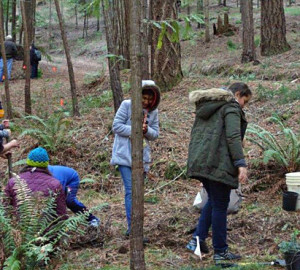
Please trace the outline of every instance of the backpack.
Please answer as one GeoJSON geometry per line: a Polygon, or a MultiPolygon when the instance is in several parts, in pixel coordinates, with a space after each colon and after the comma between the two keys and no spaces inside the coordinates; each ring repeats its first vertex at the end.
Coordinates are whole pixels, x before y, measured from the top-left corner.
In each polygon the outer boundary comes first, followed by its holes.
{"type": "Polygon", "coordinates": [[[34,49],[36,50],[34,51],[36,60],[39,61],[41,60],[41,53],[38,49],[34,49]]]}

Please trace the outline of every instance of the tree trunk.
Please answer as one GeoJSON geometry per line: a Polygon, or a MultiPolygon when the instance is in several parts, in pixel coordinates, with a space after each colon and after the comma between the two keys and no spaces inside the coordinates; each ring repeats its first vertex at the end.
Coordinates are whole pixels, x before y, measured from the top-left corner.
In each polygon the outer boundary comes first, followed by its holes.
{"type": "Polygon", "coordinates": [[[227,0],[223,0],[223,6],[226,7],[227,6],[226,1],[227,0]]]}
{"type": "Polygon", "coordinates": [[[261,2],[261,55],[266,56],[274,55],[282,53],[287,51],[291,48],[286,39],[286,26],[285,17],[284,13],[283,0],[271,0],[265,1],[265,0],[261,2]]]}
{"type": "Polygon", "coordinates": [[[260,0],[257,0],[257,8],[259,8],[260,4],[260,0]]]}
{"type": "Polygon", "coordinates": [[[52,0],[49,0],[49,17],[48,32],[49,39],[48,46],[49,50],[52,49],[52,0]]]}
{"type": "Polygon", "coordinates": [[[78,29],[78,4],[76,0],[74,12],[75,12],[75,29],[78,29]]]}
{"type": "Polygon", "coordinates": [[[204,2],[204,13],[205,29],[205,42],[210,42],[210,38],[209,27],[210,27],[209,22],[209,0],[203,0],[204,2]]]}
{"type": "Polygon", "coordinates": [[[61,32],[61,34],[63,42],[68,68],[69,78],[71,90],[72,100],[73,112],[73,116],[80,116],[79,108],[78,103],[76,91],[76,86],[74,74],[73,67],[70,54],[69,49],[67,38],[65,33],[63,20],[62,15],[60,11],[59,1],[58,0],[54,0],[55,4],[61,32]]]}
{"type": "MultiPolygon", "coordinates": [[[[203,0],[197,0],[197,14],[201,14],[203,11],[203,0]]],[[[201,24],[199,23],[197,23],[197,28],[200,29],[201,28],[201,24]]]]}
{"type": "Polygon", "coordinates": [[[241,62],[244,63],[250,62],[256,60],[255,46],[254,41],[254,35],[253,14],[253,4],[252,0],[243,0],[242,2],[241,0],[242,19],[243,33],[242,31],[243,43],[243,49],[241,62]]]}
{"type": "Polygon", "coordinates": [[[36,16],[36,0],[32,0],[32,12],[31,27],[32,31],[31,32],[32,36],[31,37],[31,43],[34,43],[35,41],[35,32],[36,16]]]}
{"type": "Polygon", "coordinates": [[[141,14],[142,18],[146,18],[143,20],[142,19],[141,30],[141,39],[142,61],[141,65],[142,71],[142,79],[148,79],[150,78],[149,65],[148,45],[148,23],[147,24],[146,20],[148,21],[148,9],[147,0],[142,0],[142,5],[141,14]]]}
{"type": "Polygon", "coordinates": [[[13,41],[16,42],[16,14],[17,4],[17,0],[12,0],[12,8],[11,15],[12,17],[11,30],[13,41]]]}
{"type": "Polygon", "coordinates": [[[29,23],[30,19],[28,19],[29,14],[30,16],[31,6],[31,2],[29,1],[21,1],[21,7],[22,17],[24,32],[24,56],[25,76],[25,91],[24,89],[25,95],[25,114],[29,114],[29,116],[32,112],[31,101],[30,78],[30,53],[29,42],[30,32],[28,28],[29,23]]]}
{"type": "MultiPolygon", "coordinates": [[[[116,24],[114,24],[114,20],[116,20],[116,12],[114,2],[108,2],[107,5],[102,0],[103,16],[104,16],[105,28],[108,54],[117,56],[117,47],[118,29],[116,24]]],[[[110,79],[110,83],[113,95],[114,105],[114,109],[116,113],[120,105],[123,100],[123,93],[120,78],[119,60],[115,57],[109,57],[108,60],[110,79]]]]}
{"type": "Polygon", "coordinates": [[[5,106],[6,106],[6,110],[7,118],[10,119],[12,118],[12,110],[10,98],[9,83],[8,77],[7,62],[5,50],[4,39],[4,30],[2,26],[3,26],[3,17],[4,19],[3,12],[3,4],[1,0],[0,5],[0,39],[1,51],[3,66],[3,73],[5,78],[0,78],[4,80],[5,94],[5,104],[2,105],[5,106]]]}
{"type": "Polygon", "coordinates": [[[222,0],[218,0],[218,5],[221,6],[222,4],[222,0]]]}
{"type": "Polygon", "coordinates": [[[23,21],[21,24],[19,35],[19,45],[23,44],[22,43],[23,30],[24,26],[23,21]]]}
{"type": "MultiPolygon", "coordinates": [[[[158,41],[161,30],[156,28],[157,27],[152,27],[153,32],[151,48],[152,53],[151,57],[153,58],[153,75],[152,77],[160,87],[162,91],[166,91],[170,90],[178,83],[182,80],[183,76],[181,68],[181,52],[180,43],[171,41],[168,35],[164,35],[162,42],[162,45],[160,49],[157,48],[158,41]]],[[[161,22],[167,20],[171,22],[177,20],[176,0],[156,0],[151,3],[153,4],[151,17],[156,21],[161,22]]],[[[172,35],[172,30],[167,26],[167,31],[172,35]]]]}
{"type": "Polygon", "coordinates": [[[8,29],[9,27],[8,28],[9,22],[9,12],[10,2],[11,1],[7,0],[6,13],[5,27],[6,35],[10,34],[9,33],[8,29]]]}
{"type": "Polygon", "coordinates": [[[141,26],[143,18],[141,16],[141,1],[130,1],[130,48],[131,70],[131,84],[133,92],[132,97],[132,130],[131,134],[132,152],[132,220],[130,238],[130,270],[144,270],[146,269],[144,257],[143,236],[144,204],[144,188],[143,165],[143,145],[142,122],[142,112],[141,73],[142,54],[141,43],[141,26]]]}

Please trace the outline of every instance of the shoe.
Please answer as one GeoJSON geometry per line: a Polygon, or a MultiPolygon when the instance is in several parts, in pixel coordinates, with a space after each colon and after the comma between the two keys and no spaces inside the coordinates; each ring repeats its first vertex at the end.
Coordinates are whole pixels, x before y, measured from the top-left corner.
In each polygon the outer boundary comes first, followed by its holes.
{"type": "Polygon", "coordinates": [[[237,260],[241,259],[241,256],[237,254],[232,253],[227,250],[226,251],[219,253],[215,253],[213,257],[213,258],[215,261],[228,260],[237,260]]]}
{"type": "Polygon", "coordinates": [[[93,219],[89,221],[89,225],[93,227],[99,227],[100,223],[100,220],[99,219],[95,217],[94,219],[93,217],[93,219]]]}
{"type": "MultiPolygon", "coordinates": [[[[186,248],[191,251],[193,252],[195,251],[197,246],[197,242],[196,238],[192,238],[188,244],[187,244],[186,248]]],[[[207,245],[205,241],[201,240],[200,241],[200,248],[201,252],[206,254],[209,253],[209,250],[207,245]]]]}

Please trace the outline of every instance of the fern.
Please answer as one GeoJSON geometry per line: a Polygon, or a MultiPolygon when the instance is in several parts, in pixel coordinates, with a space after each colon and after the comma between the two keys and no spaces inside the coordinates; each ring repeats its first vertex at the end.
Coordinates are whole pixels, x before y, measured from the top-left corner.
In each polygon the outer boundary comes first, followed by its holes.
{"type": "MultiPolygon", "coordinates": [[[[41,263],[48,264],[51,258],[58,250],[58,246],[59,242],[63,237],[68,239],[71,232],[84,233],[80,226],[87,226],[87,217],[92,210],[69,217],[68,219],[64,220],[57,216],[55,210],[55,197],[51,196],[47,198],[42,198],[34,195],[28,187],[25,181],[18,176],[14,174],[15,182],[15,191],[17,195],[17,209],[14,210],[17,212],[17,220],[10,217],[10,212],[9,208],[0,203],[0,233],[2,245],[3,249],[0,253],[5,255],[5,261],[0,264],[0,268],[6,270],[17,270],[21,269],[27,270],[40,269],[41,263]]],[[[99,209],[105,205],[101,205],[96,209],[99,209]]],[[[1,201],[3,196],[1,193],[0,199],[1,201]]]]}
{"type": "Polygon", "coordinates": [[[47,119],[43,119],[37,116],[27,116],[23,118],[27,121],[30,121],[32,128],[24,129],[20,136],[28,135],[34,138],[38,139],[40,145],[44,147],[48,150],[54,153],[61,147],[66,145],[70,145],[71,137],[73,131],[75,130],[70,130],[71,120],[64,118],[63,114],[59,113],[60,114],[54,114],[47,119]]]}
{"type": "Polygon", "coordinates": [[[257,125],[249,125],[249,129],[247,131],[247,139],[261,148],[263,152],[263,162],[266,164],[270,162],[271,160],[276,162],[280,166],[287,172],[297,171],[300,167],[300,140],[296,135],[291,128],[286,127],[281,120],[277,116],[269,117],[269,121],[270,121],[278,125],[280,131],[274,134],[257,125]]]}

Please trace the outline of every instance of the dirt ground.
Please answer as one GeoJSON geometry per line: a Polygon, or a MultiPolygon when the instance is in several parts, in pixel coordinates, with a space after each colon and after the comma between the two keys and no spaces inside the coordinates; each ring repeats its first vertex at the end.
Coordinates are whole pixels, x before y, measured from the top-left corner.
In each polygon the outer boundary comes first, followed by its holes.
{"type": "MultiPolygon", "coordinates": [[[[145,234],[151,242],[145,247],[145,256],[148,269],[197,269],[212,265],[212,249],[210,236],[208,242],[211,252],[201,260],[185,250],[185,246],[191,237],[191,231],[196,225],[199,214],[191,205],[200,187],[200,182],[182,177],[173,180],[185,169],[190,133],[194,118],[194,108],[188,101],[188,92],[198,89],[226,86],[236,81],[245,81],[254,92],[254,97],[246,111],[249,122],[258,124],[271,131],[276,131],[276,127],[268,122],[267,118],[276,113],[285,118],[285,123],[293,128],[295,132],[299,132],[300,106],[299,98],[285,103],[279,102],[285,97],[278,95],[263,99],[258,89],[262,88],[269,92],[276,92],[283,85],[289,89],[299,92],[300,45],[300,11],[296,16],[287,12],[287,37],[292,49],[285,53],[271,57],[261,57],[257,49],[260,65],[240,64],[241,48],[241,32],[229,37],[213,35],[210,44],[205,44],[199,29],[196,37],[182,42],[182,67],[185,77],[172,91],[163,93],[159,108],[160,124],[160,138],[151,144],[153,161],[150,173],[145,183],[145,234]],[[218,70],[219,65],[226,65],[226,69],[205,75],[206,70],[218,70]],[[228,48],[228,39],[238,46],[233,50],[228,48]],[[166,172],[171,165],[173,175],[167,179],[166,172]],[[169,182],[163,189],[159,187],[169,182]]],[[[85,236],[74,236],[67,251],[63,253],[62,259],[53,262],[53,268],[58,269],[129,269],[129,240],[125,238],[126,225],[122,180],[114,168],[108,165],[113,141],[111,126],[114,117],[113,104],[111,100],[95,108],[87,101],[96,99],[110,90],[109,80],[105,57],[105,37],[92,34],[81,45],[77,42],[81,34],[80,30],[71,29],[69,35],[81,116],[73,119],[72,127],[77,130],[72,136],[72,144],[50,157],[53,163],[69,166],[77,169],[82,178],[93,178],[94,182],[90,184],[83,184],[78,196],[89,208],[104,203],[108,204],[101,210],[94,213],[101,218],[101,228],[97,231],[88,230],[85,236]]],[[[268,261],[282,257],[277,244],[288,238],[295,229],[300,229],[299,212],[287,212],[282,209],[282,189],[286,188],[284,184],[284,174],[283,169],[256,163],[261,154],[256,147],[246,142],[245,151],[249,165],[249,183],[243,187],[244,199],[241,210],[237,213],[228,217],[228,242],[232,250],[241,254],[245,263],[268,261]]],[[[71,105],[67,66],[62,51],[57,48],[49,51],[52,61],[41,60],[42,77],[31,81],[33,113],[42,117],[47,111],[50,115],[60,108],[60,98],[64,99],[66,109],[70,109],[71,105]]],[[[24,110],[24,82],[21,62],[15,62],[10,87],[12,103],[17,125],[27,127],[27,123],[19,118],[24,110]]],[[[13,162],[26,158],[28,151],[37,145],[37,140],[28,136],[20,138],[20,148],[14,152],[13,162]]],[[[1,179],[7,179],[6,171],[7,163],[1,159],[0,167],[1,179]]],[[[129,71],[122,71],[123,88],[128,87],[129,71]]],[[[232,6],[229,10],[235,23],[237,10],[233,3],[229,2],[232,6]]],[[[130,91],[126,91],[126,97],[130,97],[130,91]]],[[[13,135],[18,138],[19,129],[13,135]]],[[[256,10],[256,25],[259,18],[256,10]]],[[[40,31],[41,41],[45,38],[40,31]]],[[[15,166],[14,171],[18,170],[21,166],[15,166]]],[[[255,29],[259,36],[259,26],[255,29]]]]}

